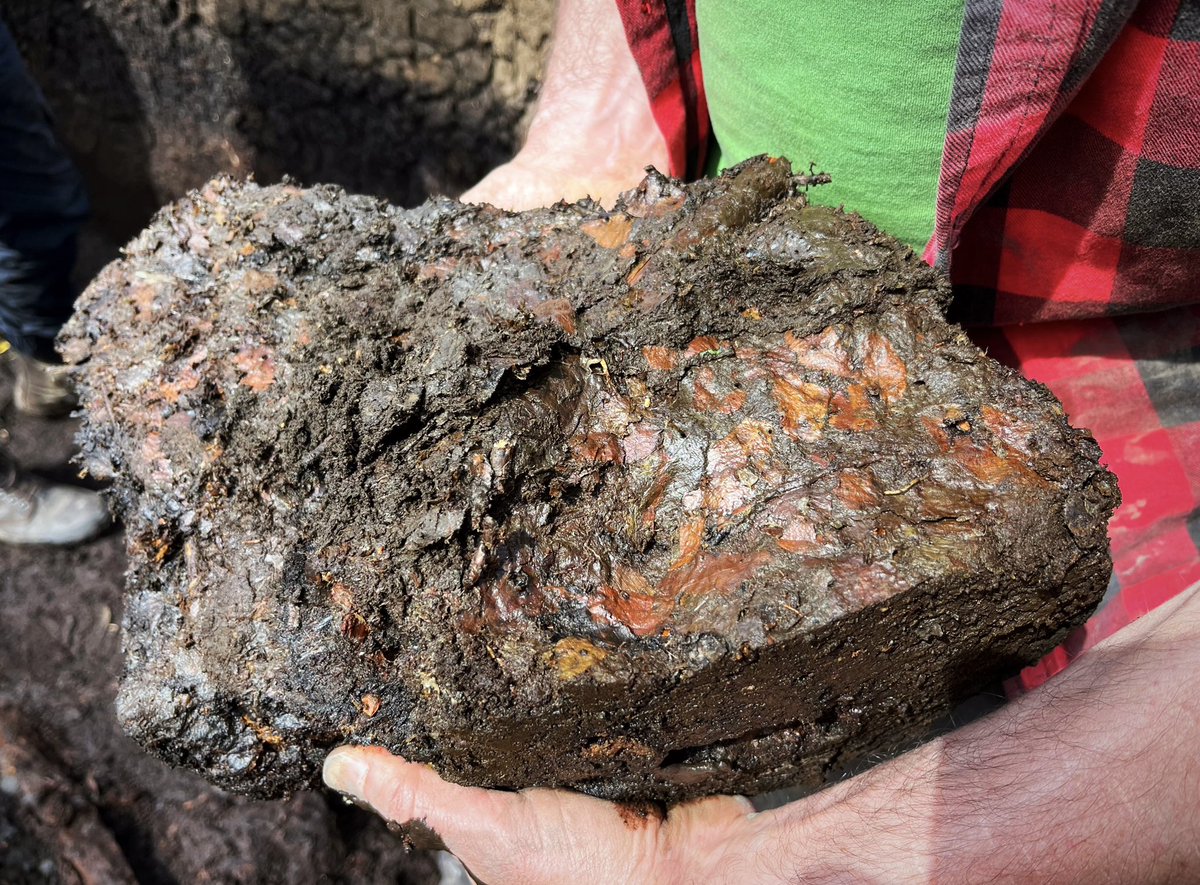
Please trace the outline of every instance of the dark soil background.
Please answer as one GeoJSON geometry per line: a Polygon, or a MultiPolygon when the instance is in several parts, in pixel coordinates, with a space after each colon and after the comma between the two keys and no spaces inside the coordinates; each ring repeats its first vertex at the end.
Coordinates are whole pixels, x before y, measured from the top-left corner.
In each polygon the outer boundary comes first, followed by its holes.
{"type": "MultiPolygon", "coordinates": [[[[551,18],[551,0],[4,0],[2,15],[55,113],[60,136],[86,174],[95,207],[78,269],[83,283],[164,204],[222,171],[274,181],[286,174],[304,183],[331,182],[410,206],[433,192],[455,194],[512,153],[532,101],[551,18]]],[[[231,796],[142,752],[117,727],[111,707],[121,667],[119,625],[125,560],[121,536],[116,533],[74,550],[0,547],[0,845],[2,882],[291,883],[437,882],[432,856],[407,853],[380,822],[328,795],[304,794],[285,802],[255,802],[231,796]],[[107,831],[116,847],[100,864],[100,831],[107,831]]],[[[21,463],[57,478],[72,480],[73,422],[42,422],[14,415],[7,380],[0,380],[0,420],[21,463]]]]}
{"type": "Polygon", "coordinates": [[[157,208],[222,171],[272,182],[287,174],[305,184],[334,183],[404,205],[415,205],[431,193],[457,194],[514,151],[535,93],[554,5],[553,0],[0,0],[0,11],[55,113],[60,134],[86,175],[94,201],[95,230],[112,249],[130,239],[157,208]]]}

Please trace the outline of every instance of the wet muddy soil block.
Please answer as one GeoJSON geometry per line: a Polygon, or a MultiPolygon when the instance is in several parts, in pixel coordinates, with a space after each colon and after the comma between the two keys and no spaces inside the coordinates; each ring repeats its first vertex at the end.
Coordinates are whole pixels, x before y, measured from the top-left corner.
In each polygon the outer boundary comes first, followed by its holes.
{"type": "Polygon", "coordinates": [[[120,715],[128,731],[152,751],[234,790],[272,797],[316,783],[324,753],[339,742],[379,743],[456,781],[498,787],[567,786],[610,798],[668,800],[821,781],[828,771],[911,736],[969,692],[1046,652],[1098,604],[1111,571],[1105,528],[1118,494],[1089,433],[1072,428],[1048,391],[988,358],[942,318],[948,287],[910,251],[854,215],[808,205],[786,162],[756,159],[715,180],[684,186],[653,173],[611,213],[588,203],[517,214],[441,200],[407,211],[330,187],[261,186],[218,180],[164,211],[90,287],[62,341],[68,360],[78,363],[87,418],[81,440],[90,471],[111,477],[130,552],[120,715]]]}

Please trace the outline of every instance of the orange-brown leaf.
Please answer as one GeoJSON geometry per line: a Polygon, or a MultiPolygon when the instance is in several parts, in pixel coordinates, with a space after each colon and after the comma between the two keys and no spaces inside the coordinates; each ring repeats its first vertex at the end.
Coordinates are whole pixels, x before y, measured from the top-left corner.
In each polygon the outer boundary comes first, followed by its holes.
{"type": "Polygon", "coordinates": [[[559,326],[566,334],[574,334],[576,330],[575,311],[569,300],[565,298],[557,298],[540,302],[533,307],[532,312],[535,316],[541,319],[547,319],[559,326]]]}
{"type": "Polygon", "coordinates": [[[817,429],[822,427],[828,414],[829,402],[829,391],[822,386],[806,382],[795,383],[783,378],[775,378],[773,384],[773,392],[782,414],[782,426],[786,432],[793,435],[805,425],[817,429]]]}
{"type": "Polygon", "coordinates": [[[907,388],[907,368],[903,361],[896,355],[889,341],[879,333],[871,332],[867,339],[867,351],[864,358],[864,367],[867,381],[877,389],[885,402],[894,402],[904,395],[907,388]]]}
{"type": "Polygon", "coordinates": [[[696,409],[706,412],[716,412],[722,414],[731,414],[741,409],[746,404],[747,394],[742,390],[734,390],[723,396],[714,391],[713,387],[716,383],[715,374],[711,368],[705,367],[696,373],[693,384],[693,403],[696,409]]]}
{"type": "Polygon", "coordinates": [[[819,334],[802,339],[797,338],[792,332],[785,333],[785,344],[794,353],[798,365],[839,377],[848,377],[852,371],[849,357],[840,341],[836,330],[832,327],[828,327],[819,334]]]}
{"type": "Polygon", "coordinates": [[[860,432],[877,429],[879,425],[873,414],[873,410],[864,384],[851,384],[845,393],[836,394],[830,404],[833,413],[829,420],[829,426],[839,430],[854,432],[860,432]]]}
{"type": "Polygon", "coordinates": [[[607,219],[597,219],[581,225],[581,230],[593,238],[602,248],[613,249],[618,248],[627,242],[631,233],[633,221],[628,215],[618,213],[607,219]]]}
{"type": "Polygon", "coordinates": [[[263,346],[252,348],[245,348],[238,353],[234,360],[234,365],[244,374],[240,383],[256,392],[264,391],[273,385],[276,375],[276,368],[271,350],[263,346]]]}
{"type": "Polygon", "coordinates": [[[679,528],[679,554],[669,567],[670,572],[692,564],[701,550],[703,536],[706,528],[706,520],[704,516],[698,514],[689,517],[682,521],[679,528]]]}
{"type": "Polygon", "coordinates": [[[668,347],[654,346],[643,346],[643,355],[651,369],[662,371],[668,371],[675,368],[677,359],[675,351],[668,347]]]}
{"type": "Polygon", "coordinates": [[[656,591],[642,574],[631,567],[620,565],[614,569],[613,584],[602,586],[600,597],[589,607],[594,615],[607,616],[625,626],[636,635],[643,636],[657,633],[666,621],[674,607],[674,599],[656,591]]]}

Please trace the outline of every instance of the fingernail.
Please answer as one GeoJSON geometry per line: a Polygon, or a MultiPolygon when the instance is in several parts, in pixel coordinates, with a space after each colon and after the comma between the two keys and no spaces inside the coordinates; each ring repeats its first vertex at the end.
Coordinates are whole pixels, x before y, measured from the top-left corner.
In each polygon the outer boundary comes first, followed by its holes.
{"type": "Polygon", "coordinates": [[[338,747],[327,756],[323,766],[323,780],[332,789],[361,798],[368,770],[368,763],[352,747],[338,747]]]}

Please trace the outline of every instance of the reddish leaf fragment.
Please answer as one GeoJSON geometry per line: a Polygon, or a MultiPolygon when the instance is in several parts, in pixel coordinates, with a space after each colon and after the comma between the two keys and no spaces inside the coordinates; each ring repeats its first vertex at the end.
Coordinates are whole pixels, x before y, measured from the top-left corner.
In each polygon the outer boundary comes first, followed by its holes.
{"type": "Polygon", "coordinates": [[[585,223],[580,228],[584,233],[591,237],[602,247],[608,249],[620,248],[628,239],[632,229],[632,220],[629,216],[619,213],[605,220],[597,220],[585,223]]]}
{"type": "Polygon", "coordinates": [[[244,374],[240,383],[256,392],[261,392],[271,387],[275,381],[276,369],[271,349],[260,346],[254,348],[244,349],[237,354],[234,360],[234,365],[244,374]]]}
{"type": "Polygon", "coordinates": [[[552,321],[568,334],[576,334],[575,310],[566,298],[556,298],[538,303],[533,307],[532,312],[536,317],[552,321]]]}

